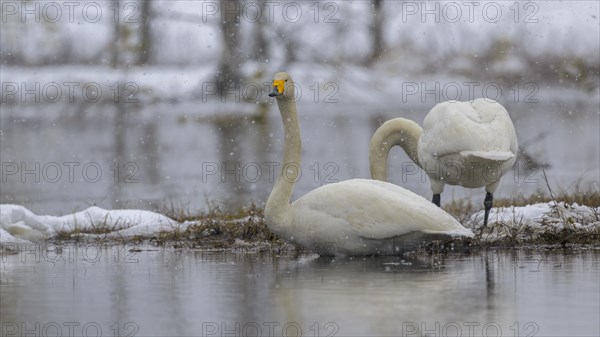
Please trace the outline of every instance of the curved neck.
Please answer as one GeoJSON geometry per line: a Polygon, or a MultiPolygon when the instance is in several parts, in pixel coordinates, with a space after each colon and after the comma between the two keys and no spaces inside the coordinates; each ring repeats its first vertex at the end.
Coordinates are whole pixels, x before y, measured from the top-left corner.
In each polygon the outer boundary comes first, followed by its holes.
{"type": "Polygon", "coordinates": [[[401,146],[410,158],[420,167],[417,151],[417,145],[423,129],[416,123],[410,120],[403,118],[396,118],[387,121],[378,128],[371,139],[369,157],[371,173],[373,179],[387,181],[387,164],[389,152],[393,146],[397,145],[401,146]]]}
{"type": "Polygon", "coordinates": [[[279,176],[265,206],[265,214],[269,214],[272,217],[281,219],[281,216],[285,215],[290,206],[290,200],[295,182],[298,180],[300,170],[301,150],[301,145],[300,134],[296,110],[296,103],[290,99],[283,97],[278,97],[277,102],[282,118],[284,126],[284,158],[281,164],[279,176]]]}

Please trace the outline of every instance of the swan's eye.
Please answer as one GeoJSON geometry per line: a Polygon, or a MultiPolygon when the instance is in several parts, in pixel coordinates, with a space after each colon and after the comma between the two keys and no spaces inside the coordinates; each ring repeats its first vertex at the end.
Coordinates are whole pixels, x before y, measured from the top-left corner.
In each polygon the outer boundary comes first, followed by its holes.
{"type": "Polygon", "coordinates": [[[289,81],[287,80],[286,78],[285,82],[289,81]]]}

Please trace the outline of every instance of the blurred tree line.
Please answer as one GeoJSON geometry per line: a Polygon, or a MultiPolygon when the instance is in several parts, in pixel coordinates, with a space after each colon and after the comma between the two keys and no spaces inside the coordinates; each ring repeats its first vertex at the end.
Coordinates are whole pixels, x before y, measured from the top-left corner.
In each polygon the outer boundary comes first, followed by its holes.
{"type": "MultiPolygon", "coordinates": [[[[419,16],[411,17],[415,21],[397,25],[403,1],[370,0],[348,2],[326,1],[214,0],[197,1],[117,0],[102,2],[84,0],[72,8],[74,13],[66,14],[67,6],[61,6],[63,16],[54,22],[56,8],[49,1],[22,1],[3,1],[1,7],[2,31],[0,35],[1,63],[8,66],[39,66],[69,64],[108,65],[117,68],[146,65],[191,65],[216,63],[215,80],[221,88],[233,85],[244,79],[243,67],[248,64],[267,64],[277,57],[284,66],[298,61],[303,62],[372,66],[381,60],[408,64],[399,70],[417,73],[436,73],[442,70],[450,70],[459,75],[471,78],[483,74],[510,82],[528,76],[535,80],[556,80],[579,81],[589,88],[597,86],[598,62],[589,60],[590,52],[578,53],[569,48],[556,48],[551,42],[547,48],[554,48],[542,55],[528,46],[526,31],[540,26],[520,26],[510,31],[490,29],[480,36],[470,36],[479,27],[457,23],[421,22],[419,16]],[[294,24],[295,5],[300,7],[302,20],[294,24]],[[94,22],[96,6],[100,6],[101,16],[94,22]],[[279,4],[273,11],[273,3],[279,4]],[[413,31],[421,27],[419,34],[413,31]],[[33,13],[37,7],[38,17],[33,13]]],[[[511,15],[505,15],[505,24],[510,24],[511,15]]],[[[255,69],[256,76],[260,77],[260,69],[255,69]]]]}
{"type": "MultiPolygon", "coordinates": [[[[81,17],[83,12],[94,12],[86,4],[99,2],[84,1],[75,6],[61,6],[62,15],[57,19],[56,6],[46,7],[43,1],[12,1],[8,6],[3,5],[0,10],[2,18],[2,65],[36,66],[66,64],[109,64],[114,67],[126,65],[169,64],[154,55],[161,46],[156,40],[157,32],[172,24],[185,23],[192,25],[209,25],[218,27],[222,44],[219,70],[223,81],[236,80],[235,67],[246,61],[267,61],[270,43],[282,43],[285,48],[286,64],[297,60],[298,39],[288,29],[281,31],[274,41],[266,36],[266,31],[273,28],[272,8],[268,7],[269,0],[224,0],[204,1],[211,6],[181,10],[169,10],[167,2],[154,0],[115,0],[101,4],[102,17],[96,22],[94,16],[81,17]],[[106,44],[94,54],[84,53],[81,49],[93,49],[79,44],[96,44],[106,44]],[[240,32],[250,28],[252,43],[242,43],[240,32]],[[81,34],[71,32],[81,24],[95,23],[92,29],[82,30],[81,34]],[[219,12],[209,16],[202,12],[215,9],[219,12]]],[[[358,62],[368,63],[380,56],[383,49],[383,29],[382,0],[371,0],[363,14],[374,15],[369,30],[373,38],[372,54],[363,56],[358,62]],[[374,11],[369,14],[369,6],[374,11]]],[[[313,8],[304,8],[302,14],[306,16],[314,12],[316,20],[323,20],[324,15],[313,8]]],[[[322,6],[321,11],[334,9],[326,7],[336,3],[329,1],[316,1],[304,4],[322,6]]],[[[340,10],[336,6],[334,15],[340,10]]]]}

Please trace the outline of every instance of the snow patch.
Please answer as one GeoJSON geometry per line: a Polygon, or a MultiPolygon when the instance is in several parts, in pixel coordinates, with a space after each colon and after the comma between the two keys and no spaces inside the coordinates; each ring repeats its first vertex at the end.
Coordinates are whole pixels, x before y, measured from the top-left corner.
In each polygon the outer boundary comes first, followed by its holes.
{"type": "Polygon", "coordinates": [[[0,226],[1,230],[0,242],[15,242],[20,240],[33,241],[41,241],[53,237],[59,232],[64,231],[69,232],[77,230],[92,232],[100,230],[110,232],[106,236],[110,237],[115,236],[125,237],[150,235],[162,231],[177,229],[183,225],[163,215],[143,210],[107,210],[97,207],[91,207],[83,211],[63,216],[38,216],[24,207],[18,205],[2,204],[0,208],[0,226]]]}
{"type": "MultiPolygon", "coordinates": [[[[494,208],[490,211],[488,227],[483,235],[483,240],[494,241],[510,237],[522,240],[534,240],[546,233],[557,233],[567,230],[572,232],[583,233],[594,231],[600,231],[600,207],[591,207],[578,205],[577,203],[569,204],[562,202],[557,203],[553,201],[546,203],[541,203],[519,207],[514,206],[494,208]]],[[[468,220],[467,227],[471,227],[475,232],[479,232],[483,225],[484,212],[480,211],[475,214],[468,220]]]]}

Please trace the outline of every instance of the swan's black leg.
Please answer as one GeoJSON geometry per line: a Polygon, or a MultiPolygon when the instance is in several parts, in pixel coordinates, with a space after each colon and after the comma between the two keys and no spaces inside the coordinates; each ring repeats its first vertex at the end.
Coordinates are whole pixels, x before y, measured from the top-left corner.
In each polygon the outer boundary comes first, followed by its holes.
{"type": "Polygon", "coordinates": [[[437,206],[440,207],[441,198],[440,194],[433,194],[432,202],[437,206]]]}
{"type": "Polygon", "coordinates": [[[487,226],[489,214],[491,209],[493,205],[493,194],[489,192],[486,192],[486,196],[484,201],[485,213],[484,223],[483,228],[484,228],[487,226]]]}

